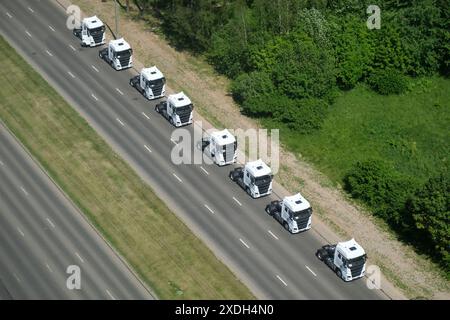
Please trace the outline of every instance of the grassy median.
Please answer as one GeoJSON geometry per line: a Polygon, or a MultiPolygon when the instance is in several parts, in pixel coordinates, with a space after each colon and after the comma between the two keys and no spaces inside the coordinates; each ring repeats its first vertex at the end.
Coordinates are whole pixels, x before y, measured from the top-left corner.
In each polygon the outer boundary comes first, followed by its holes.
{"type": "Polygon", "coordinates": [[[19,139],[103,235],[116,249],[161,299],[250,299],[254,298],[250,292],[230,271],[167,207],[138,176],[89,125],[56,91],[15,52],[4,39],[0,36],[0,62],[2,69],[0,76],[0,118],[19,139]]]}

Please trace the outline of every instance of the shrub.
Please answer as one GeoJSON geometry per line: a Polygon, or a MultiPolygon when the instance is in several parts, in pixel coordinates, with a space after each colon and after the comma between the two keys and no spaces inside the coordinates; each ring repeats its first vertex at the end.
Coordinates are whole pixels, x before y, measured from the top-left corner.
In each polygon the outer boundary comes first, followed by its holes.
{"type": "Polygon", "coordinates": [[[377,92],[383,95],[398,94],[405,92],[407,90],[408,86],[407,78],[399,72],[392,69],[384,70],[380,72],[374,74],[368,78],[368,82],[372,89],[377,92]]]}

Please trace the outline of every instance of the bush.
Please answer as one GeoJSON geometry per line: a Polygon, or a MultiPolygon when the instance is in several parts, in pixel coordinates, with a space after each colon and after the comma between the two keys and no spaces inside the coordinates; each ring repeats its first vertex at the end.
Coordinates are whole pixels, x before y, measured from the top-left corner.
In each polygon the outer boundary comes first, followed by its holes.
{"type": "Polygon", "coordinates": [[[380,160],[368,160],[366,161],[357,163],[344,178],[344,187],[350,193],[353,198],[361,200],[371,207],[376,215],[382,218],[387,222],[397,226],[408,227],[404,224],[409,220],[404,219],[404,207],[406,200],[412,191],[414,186],[412,182],[399,174],[392,168],[384,162],[380,160]]]}
{"type": "Polygon", "coordinates": [[[430,179],[423,188],[419,189],[407,202],[406,208],[414,220],[415,226],[423,235],[429,245],[434,252],[446,266],[448,274],[450,271],[450,203],[449,199],[450,189],[448,175],[441,174],[439,177],[430,179]]]}
{"type": "Polygon", "coordinates": [[[384,70],[380,72],[374,74],[368,78],[368,82],[372,89],[377,92],[383,95],[398,94],[405,92],[407,90],[408,86],[407,78],[399,72],[391,69],[392,70],[384,70]]]}

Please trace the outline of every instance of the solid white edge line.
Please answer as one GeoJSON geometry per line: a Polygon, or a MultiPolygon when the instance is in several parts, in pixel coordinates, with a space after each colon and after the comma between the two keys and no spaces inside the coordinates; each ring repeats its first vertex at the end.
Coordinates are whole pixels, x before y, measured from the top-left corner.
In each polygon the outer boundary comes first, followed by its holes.
{"type": "Polygon", "coordinates": [[[273,237],[277,240],[279,240],[279,238],[270,230],[268,230],[269,234],[273,235],[271,236],[273,237]]]}
{"type": "Polygon", "coordinates": [[[246,243],[240,238],[239,237],[240,242],[246,247],[249,249],[250,248],[247,243],[246,243]]]}
{"type": "Polygon", "coordinates": [[[243,205],[233,196],[233,200],[241,206],[243,205]]]}
{"type": "Polygon", "coordinates": [[[146,145],[144,145],[145,148],[151,153],[152,153],[152,150],[146,145]]]}
{"type": "Polygon", "coordinates": [[[276,275],[277,278],[286,286],[287,286],[287,283],[278,275],[276,275]]]}
{"type": "Polygon", "coordinates": [[[316,273],[315,273],[306,265],[304,266],[315,276],[317,276],[316,273]]]}
{"type": "Polygon", "coordinates": [[[214,211],[206,204],[204,204],[205,208],[211,212],[213,215],[214,213],[214,211]]]}

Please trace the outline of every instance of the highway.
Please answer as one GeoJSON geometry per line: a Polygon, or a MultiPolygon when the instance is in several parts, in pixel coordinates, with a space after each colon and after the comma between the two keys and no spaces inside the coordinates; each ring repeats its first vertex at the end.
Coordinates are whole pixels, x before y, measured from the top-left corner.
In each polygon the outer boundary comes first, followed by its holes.
{"type": "MultiPolygon", "coordinates": [[[[135,70],[115,71],[97,56],[100,48],[81,48],[79,42],[66,27],[65,11],[54,1],[17,0],[0,2],[0,32],[61,94],[138,173],[168,205],[252,290],[260,298],[275,299],[386,299],[378,290],[368,290],[364,279],[348,283],[343,282],[314,255],[317,248],[324,244],[324,240],[313,230],[295,235],[288,234],[276,221],[264,212],[265,204],[277,198],[273,196],[254,200],[227,177],[232,167],[218,167],[214,165],[174,165],[169,158],[174,144],[171,140],[172,126],[153,110],[156,101],[149,102],[127,83],[134,74],[135,70]]],[[[192,125],[186,129],[195,130],[192,125]]]]}
{"type": "Polygon", "coordinates": [[[134,275],[88,223],[84,218],[3,126],[0,126],[0,299],[152,299],[152,297],[134,275]],[[70,275],[66,272],[69,265],[77,265],[80,269],[80,289],[69,290],[65,284],[70,275]]]}

